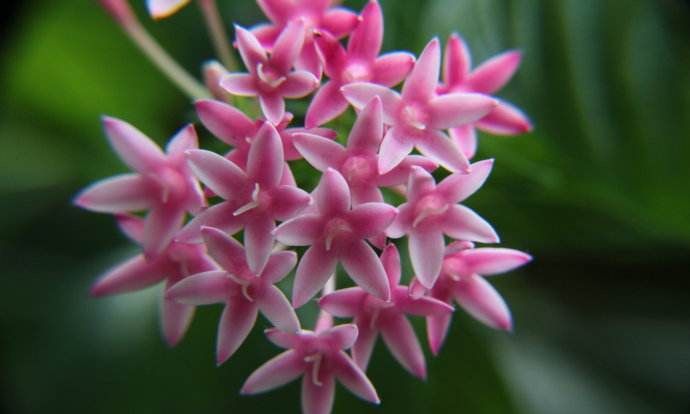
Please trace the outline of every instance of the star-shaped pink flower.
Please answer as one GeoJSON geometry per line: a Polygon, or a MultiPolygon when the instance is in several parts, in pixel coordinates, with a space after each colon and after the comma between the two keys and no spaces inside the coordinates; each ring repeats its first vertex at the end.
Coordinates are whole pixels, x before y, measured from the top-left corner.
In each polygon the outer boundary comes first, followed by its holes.
{"type": "Polygon", "coordinates": [[[262,47],[257,38],[250,32],[236,25],[237,44],[243,61],[249,73],[229,73],[222,78],[220,85],[232,94],[240,96],[258,96],[261,108],[267,120],[274,125],[281,123],[285,113],[285,98],[292,99],[304,97],[317,88],[320,81],[310,72],[303,70],[292,70],[295,60],[301,51],[305,35],[304,21],[298,20],[289,23],[281,33],[270,53],[262,47]]]}
{"type": "Polygon", "coordinates": [[[409,253],[413,268],[421,284],[429,289],[433,286],[441,270],[445,243],[444,234],[456,239],[492,243],[500,241],[491,225],[469,208],[458,204],[480,188],[490,173],[494,160],[483,160],[472,165],[472,171],[468,174],[454,173],[436,185],[433,177],[426,171],[418,167],[414,167],[408,183],[407,201],[399,207],[399,213],[387,232],[389,237],[397,238],[407,234],[408,238],[409,253]]]}
{"type": "Polygon", "coordinates": [[[306,70],[319,77],[321,73],[321,63],[316,50],[313,39],[314,32],[323,32],[328,33],[337,38],[341,38],[349,34],[358,25],[358,16],[348,9],[331,6],[339,1],[331,0],[257,0],[258,4],[272,23],[258,26],[252,30],[262,44],[269,48],[273,47],[281,31],[291,22],[302,20],[305,25],[305,41],[296,63],[298,68],[306,70]]]}
{"type": "MultiPolygon", "coordinates": [[[[490,59],[471,71],[471,59],[469,51],[464,41],[456,34],[452,34],[446,46],[443,70],[443,83],[436,89],[440,95],[457,92],[473,92],[487,94],[493,94],[504,86],[514,74],[519,66],[521,59],[521,53],[515,50],[505,52],[490,59]]],[[[487,115],[473,123],[450,129],[450,135],[457,143],[467,157],[471,158],[475,155],[477,146],[476,128],[495,135],[515,135],[528,132],[532,129],[531,123],[525,114],[513,105],[498,99],[498,105],[487,115]]]]}
{"type": "Polygon", "coordinates": [[[197,136],[193,126],[189,125],[178,132],[167,145],[166,154],[150,139],[130,124],[114,118],[104,117],[103,124],[111,145],[123,161],[137,173],[123,174],[96,182],[81,192],[74,201],[76,205],[92,211],[118,214],[148,210],[142,242],[146,255],[154,255],[164,250],[182,225],[186,212],[196,213],[205,203],[202,191],[187,165],[184,152],[198,147],[197,136]]]}
{"type": "Polygon", "coordinates": [[[380,99],[376,96],[360,113],[351,130],[346,148],[334,141],[313,134],[303,133],[294,134],[293,140],[297,149],[312,166],[324,173],[329,167],[338,170],[346,180],[352,193],[352,201],[354,206],[367,202],[382,202],[383,198],[379,186],[385,186],[390,187],[406,183],[413,166],[419,166],[429,171],[433,171],[436,167],[435,163],[421,156],[409,156],[391,171],[385,174],[380,174],[378,168],[378,150],[383,134],[382,112],[380,99]]]}
{"type": "Polygon", "coordinates": [[[246,172],[230,160],[212,152],[203,150],[188,151],[187,156],[190,166],[199,179],[215,193],[226,200],[207,209],[191,220],[177,236],[178,240],[187,241],[199,241],[199,232],[202,226],[214,227],[233,234],[244,228],[244,242],[247,247],[247,260],[252,271],[259,272],[268,259],[274,240],[272,233],[275,227],[275,220],[282,221],[291,218],[310,203],[310,195],[293,185],[282,185],[281,180],[285,166],[282,143],[275,128],[269,123],[264,123],[251,143],[249,151],[246,172]]]}
{"type": "MultiPolygon", "coordinates": [[[[91,288],[91,295],[98,297],[141,290],[165,280],[165,291],[169,290],[172,285],[192,274],[213,270],[217,268],[215,264],[206,254],[205,246],[172,242],[161,252],[151,257],[138,255],[113,268],[97,280],[91,288]]],[[[163,335],[167,343],[171,346],[175,346],[183,337],[193,317],[194,307],[177,303],[164,297],[161,308],[161,322],[163,335]]],[[[145,231],[144,220],[135,216],[121,215],[117,217],[120,228],[129,238],[138,243],[142,243],[145,231]]]]}
{"type": "MultiPolygon", "coordinates": [[[[454,242],[446,248],[441,275],[430,292],[431,297],[450,304],[454,300],[473,317],[492,328],[506,330],[512,330],[512,321],[509,309],[500,294],[483,277],[504,273],[524,265],[533,259],[530,255],[516,250],[504,248],[475,248],[471,242],[454,242]]],[[[438,353],[446,337],[451,319],[448,315],[439,314],[427,316],[427,331],[430,348],[434,354],[438,353]]],[[[427,289],[414,281],[410,287],[415,297],[427,289]]]]}
{"type": "Polygon", "coordinates": [[[318,302],[321,308],[335,317],[352,317],[360,332],[352,349],[353,359],[362,370],[366,369],[379,332],[390,351],[404,368],[419,378],[426,378],[426,366],[423,352],[412,326],[405,315],[409,314],[420,316],[449,318],[453,308],[440,300],[425,296],[414,298],[410,296],[408,286],[400,286],[400,258],[396,246],[390,243],[382,252],[381,259],[388,277],[391,294],[391,301],[384,301],[369,294],[358,287],[341,289],[322,297],[318,302]]]}
{"type": "Polygon", "coordinates": [[[426,47],[404,83],[401,95],[385,86],[364,82],[355,82],[342,87],[343,94],[354,107],[360,110],[375,96],[379,96],[383,104],[384,123],[390,126],[382,142],[380,150],[379,169],[381,173],[387,173],[400,163],[415,147],[425,155],[451,171],[469,172],[469,162],[457,145],[442,130],[474,122],[489,113],[497,104],[495,100],[485,95],[460,92],[437,96],[436,92],[440,67],[440,48],[438,39],[433,39],[426,47]]]}
{"type": "Polygon", "coordinates": [[[204,227],[202,233],[210,255],[224,270],[215,270],[196,274],[184,279],[169,289],[165,297],[187,305],[200,305],[218,303],[225,303],[225,307],[219,323],[217,346],[217,363],[221,364],[231,357],[245,340],[255,323],[258,311],[262,313],[273,325],[284,331],[295,332],[299,330],[299,322],[295,313],[288,300],[275,284],[284,278],[295,265],[297,260],[296,253],[289,251],[280,251],[270,255],[264,268],[258,273],[251,271],[246,261],[244,248],[236,240],[217,229],[204,227]]]}
{"type": "Polygon", "coordinates": [[[341,262],[348,274],[357,284],[368,292],[384,300],[390,299],[390,291],[383,266],[372,248],[365,240],[384,231],[395,218],[397,211],[395,207],[382,203],[367,203],[351,208],[351,194],[346,181],[338,171],[329,168],[323,175],[320,182],[312,194],[316,205],[305,213],[282,224],[274,231],[278,241],[288,246],[310,246],[301,259],[297,269],[294,282],[292,302],[295,307],[301,307],[322,288],[336,269],[336,263],[341,262]]]}
{"type": "Polygon", "coordinates": [[[357,326],[350,324],[345,324],[314,332],[305,330],[294,333],[287,333],[272,329],[266,332],[268,339],[276,345],[287,350],[265,363],[251,374],[241,389],[241,394],[257,394],[277,388],[302,376],[302,414],[327,414],[331,412],[335,394],[335,385],[336,379],[351,392],[362,399],[376,404],[380,402],[375,389],[365,374],[352,360],[344,350],[350,348],[357,338],[357,326]]]}
{"type": "Polygon", "coordinates": [[[305,121],[306,127],[314,127],[325,123],[337,117],[347,109],[348,103],[341,91],[341,87],[352,82],[365,81],[391,87],[401,82],[409,72],[415,61],[414,55],[404,52],[392,52],[379,57],[383,35],[383,18],[380,6],[376,0],[372,0],[365,7],[360,16],[360,22],[350,36],[346,51],[336,38],[326,32],[314,37],[325,71],[330,80],[321,86],[314,96],[307,111],[305,121]]]}

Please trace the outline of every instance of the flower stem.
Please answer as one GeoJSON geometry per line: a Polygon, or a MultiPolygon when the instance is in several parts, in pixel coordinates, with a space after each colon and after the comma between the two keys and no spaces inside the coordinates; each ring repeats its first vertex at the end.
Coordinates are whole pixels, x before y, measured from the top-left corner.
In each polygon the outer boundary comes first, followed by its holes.
{"type": "Polygon", "coordinates": [[[114,18],[128,36],[133,42],[149,60],[183,92],[192,99],[209,98],[209,93],[203,85],[193,77],[172,58],[156,41],[146,30],[137,18],[127,1],[123,0],[101,0],[101,4],[114,18]]]}
{"type": "Polygon", "coordinates": [[[199,0],[199,6],[204,16],[208,30],[210,36],[217,54],[223,64],[228,71],[235,71],[237,68],[236,62],[232,54],[232,50],[215,0],[199,0]]]}

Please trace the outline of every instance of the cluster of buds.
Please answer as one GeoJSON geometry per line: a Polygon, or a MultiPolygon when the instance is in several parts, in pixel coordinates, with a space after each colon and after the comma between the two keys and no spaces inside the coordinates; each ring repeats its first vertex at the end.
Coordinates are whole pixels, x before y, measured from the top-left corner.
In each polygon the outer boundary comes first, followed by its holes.
{"type": "MultiPolygon", "coordinates": [[[[184,126],[163,150],[131,124],[108,116],[103,119],[105,132],[116,154],[134,171],[97,182],[77,195],[75,204],[89,210],[114,215],[123,233],[141,246],[142,253],[104,274],[92,288],[93,296],[126,293],[164,282],[161,316],[164,338],[171,347],[179,343],[189,326],[196,306],[220,303],[225,305],[218,328],[216,359],[220,365],[233,356],[252,330],[260,312],[272,326],[265,337],[285,351],[262,365],[244,382],[243,395],[264,392],[302,377],[302,411],[309,414],[331,412],[336,380],[362,399],[379,404],[379,396],[365,374],[379,333],[395,359],[415,377],[426,378],[425,354],[407,316],[426,317],[428,344],[434,356],[441,350],[456,304],[493,329],[512,330],[511,316],[504,301],[484,277],[509,271],[530,261],[530,255],[507,248],[475,247],[474,243],[494,244],[500,241],[492,226],[474,211],[460,204],[482,186],[492,170],[493,160],[471,162],[477,148],[476,130],[512,136],[532,129],[528,119],[515,107],[490,95],[506,84],[519,65],[520,52],[504,52],[472,70],[468,48],[457,34],[449,37],[442,62],[440,40],[432,39],[418,57],[404,51],[380,55],[383,35],[383,14],[377,0],[370,0],[359,14],[331,4],[331,0],[257,0],[270,22],[248,29],[235,26],[235,44],[247,72],[237,72],[230,51],[218,52],[227,58],[204,66],[206,85],[195,84],[178,66],[161,68],[195,99],[199,120],[210,133],[231,147],[225,155],[199,149],[194,125],[184,126]],[[303,190],[290,169],[292,160],[305,159],[321,177],[311,194],[303,190]],[[303,329],[295,311],[317,296],[320,310],[314,330],[303,329]],[[341,116],[351,106],[358,116],[341,143],[335,131],[321,126],[341,116]],[[285,101],[312,96],[301,127],[290,127],[294,115],[286,111],[285,101]],[[401,258],[395,243],[406,238],[414,276],[408,274],[409,285],[401,285],[401,258]],[[262,116],[255,120],[230,103],[256,98],[262,116]],[[296,269],[288,297],[275,285],[296,269]],[[355,285],[336,278],[338,262],[355,285]],[[437,184],[433,174],[438,170],[447,176],[437,184]],[[307,248],[299,258],[294,246],[307,248]],[[396,206],[389,200],[402,198],[405,202],[396,206]],[[349,319],[349,323],[335,324],[335,318],[349,319]]],[[[144,30],[125,0],[102,0],[102,4],[156,64],[169,64],[169,58],[144,30]]],[[[154,18],[166,17],[189,1],[150,0],[147,4],[154,18]]],[[[214,34],[218,28],[214,1],[198,0],[214,34]]]]}

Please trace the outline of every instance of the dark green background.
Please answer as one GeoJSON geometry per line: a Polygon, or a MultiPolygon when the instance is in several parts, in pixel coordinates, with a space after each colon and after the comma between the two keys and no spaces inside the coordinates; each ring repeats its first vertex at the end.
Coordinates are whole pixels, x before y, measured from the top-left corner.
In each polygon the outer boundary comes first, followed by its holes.
{"type": "MultiPolygon", "coordinates": [[[[530,113],[536,132],[517,138],[481,137],[479,158],[496,157],[497,165],[486,186],[467,202],[497,227],[506,245],[533,253],[535,261],[523,270],[492,280],[511,306],[516,325],[514,334],[492,332],[458,311],[442,355],[429,361],[429,380],[425,383],[406,375],[379,343],[369,373],[384,401],[381,407],[368,406],[339,388],[334,412],[419,413],[684,413],[690,411],[690,184],[690,5],[680,0],[382,0],[386,15],[386,50],[407,49],[417,54],[431,36],[458,31],[466,37],[477,62],[510,47],[524,50],[524,65],[503,95],[530,113]]],[[[98,122],[102,113],[129,120],[161,143],[185,122],[196,120],[187,100],[141,57],[94,1],[26,1],[3,17],[0,63],[0,260],[2,272],[0,295],[0,411],[12,413],[74,412],[108,413],[245,412],[298,412],[298,383],[261,397],[239,397],[237,391],[249,372],[278,351],[257,330],[233,359],[216,369],[212,358],[219,307],[200,308],[188,336],[178,348],[170,350],[160,340],[157,322],[157,290],[103,300],[88,299],[88,286],[100,272],[134,252],[108,217],[79,211],[69,204],[72,196],[89,182],[126,170],[109,149],[98,122]]],[[[146,24],[175,57],[196,74],[199,63],[212,55],[197,7],[189,7],[168,21],[146,24]]],[[[225,18],[249,26],[261,19],[257,6],[247,0],[221,1],[225,18]]],[[[344,3],[359,10],[362,0],[344,3]]]]}

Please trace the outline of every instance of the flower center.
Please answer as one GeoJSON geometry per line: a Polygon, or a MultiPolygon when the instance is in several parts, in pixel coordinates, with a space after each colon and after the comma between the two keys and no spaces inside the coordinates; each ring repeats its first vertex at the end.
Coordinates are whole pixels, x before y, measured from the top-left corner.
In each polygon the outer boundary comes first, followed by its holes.
{"type": "Polygon", "coordinates": [[[428,119],[428,114],[424,110],[413,104],[409,104],[404,106],[401,110],[400,115],[402,121],[406,125],[417,131],[425,131],[427,127],[428,119]]]}
{"type": "Polygon", "coordinates": [[[286,77],[278,72],[274,69],[261,63],[257,67],[257,74],[259,78],[264,85],[270,89],[274,89],[276,88],[286,81],[286,77]]]}
{"type": "Polygon", "coordinates": [[[415,210],[415,218],[413,222],[413,227],[415,227],[428,218],[436,217],[447,211],[450,206],[445,200],[437,195],[432,194],[424,197],[418,201],[415,210]]]}
{"type": "Polygon", "coordinates": [[[158,184],[160,191],[160,201],[165,204],[171,201],[175,201],[180,199],[187,193],[187,183],[183,175],[171,168],[166,168],[152,176],[153,180],[158,184]]]}
{"type": "Polygon", "coordinates": [[[359,63],[352,63],[345,68],[342,75],[342,80],[347,83],[369,80],[370,77],[368,68],[366,66],[359,63]]]}
{"type": "Polygon", "coordinates": [[[459,281],[467,274],[467,270],[464,262],[460,259],[453,257],[449,257],[444,259],[441,273],[446,275],[454,281],[459,281]]]}
{"type": "Polygon", "coordinates": [[[367,182],[374,178],[375,172],[376,170],[371,159],[364,156],[351,156],[344,162],[341,169],[344,177],[351,184],[362,184],[367,182]]]}
{"type": "Polygon", "coordinates": [[[325,246],[327,251],[331,250],[334,241],[336,241],[340,238],[348,235],[352,233],[352,229],[349,223],[345,220],[341,218],[335,218],[330,220],[327,224],[325,228],[325,246]]]}

